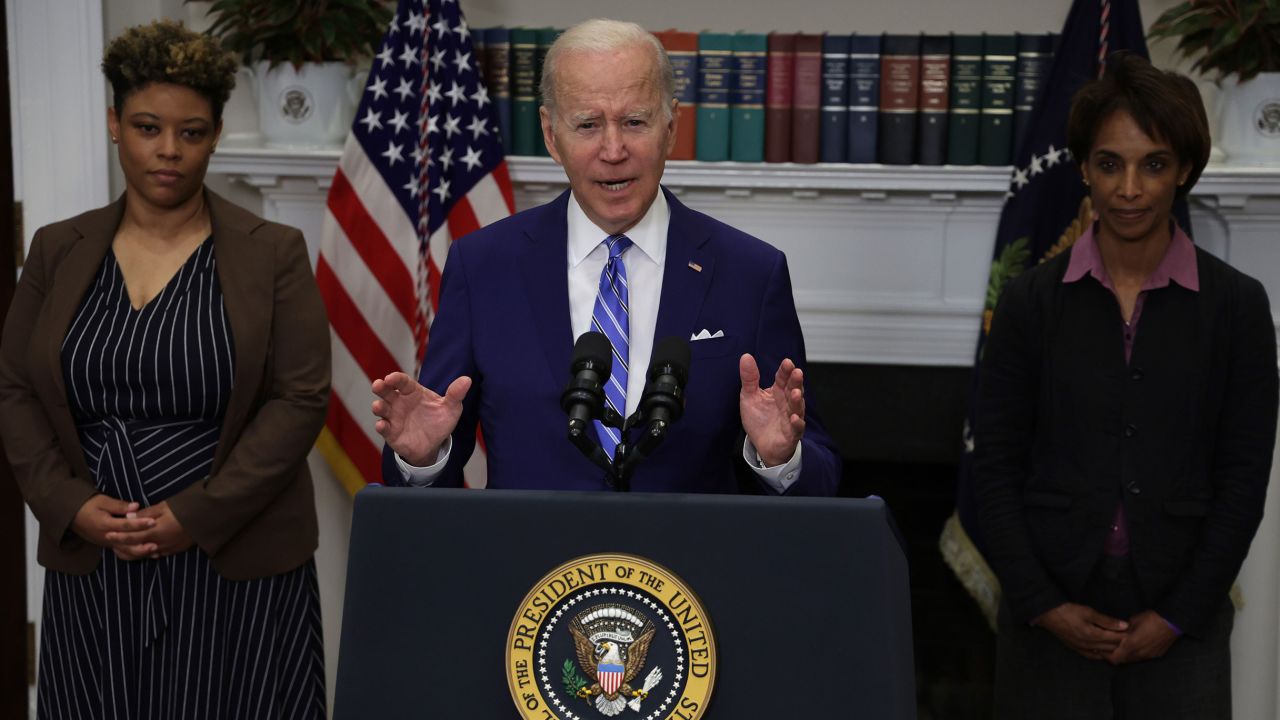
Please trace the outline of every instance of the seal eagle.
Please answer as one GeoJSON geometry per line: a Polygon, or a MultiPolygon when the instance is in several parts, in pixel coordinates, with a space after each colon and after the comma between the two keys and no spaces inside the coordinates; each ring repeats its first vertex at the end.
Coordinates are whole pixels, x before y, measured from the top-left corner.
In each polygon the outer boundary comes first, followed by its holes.
{"type": "Polygon", "coordinates": [[[656,630],[652,622],[621,606],[595,607],[572,620],[568,626],[574,642],[578,663],[586,675],[596,679],[593,683],[580,689],[577,694],[584,699],[594,698],[597,709],[607,716],[617,715],[627,706],[627,699],[648,697],[647,689],[634,688],[631,684],[643,669],[648,651],[656,630]]]}

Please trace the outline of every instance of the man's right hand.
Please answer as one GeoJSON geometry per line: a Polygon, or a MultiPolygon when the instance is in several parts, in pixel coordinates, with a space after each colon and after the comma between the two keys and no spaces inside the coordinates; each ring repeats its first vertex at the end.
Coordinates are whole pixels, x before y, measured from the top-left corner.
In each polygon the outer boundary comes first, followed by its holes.
{"type": "Polygon", "coordinates": [[[1128,627],[1127,622],[1103,614],[1089,607],[1073,603],[1064,603],[1038,616],[1032,623],[1049,631],[1068,647],[1089,660],[1105,660],[1123,640],[1128,627]]]}
{"type": "Polygon", "coordinates": [[[374,428],[386,441],[389,447],[409,464],[418,467],[430,466],[436,462],[440,448],[456,427],[462,411],[462,402],[471,386],[472,380],[465,375],[455,379],[441,396],[424,387],[403,372],[395,372],[372,382],[372,391],[378,397],[372,404],[372,411],[378,418],[374,428]]]}

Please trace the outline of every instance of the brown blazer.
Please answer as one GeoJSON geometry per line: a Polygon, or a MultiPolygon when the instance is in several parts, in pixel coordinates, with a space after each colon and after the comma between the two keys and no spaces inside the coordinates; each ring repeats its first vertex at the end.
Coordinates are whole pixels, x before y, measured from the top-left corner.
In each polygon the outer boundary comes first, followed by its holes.
{"type": "MultiPolygon", "coordinates": [[[[325,310],[311,271],[306,245],[299,230],[266,221],[205,190],[212,223],[216,267],[234,340],[236,361],[233,386],[210,475],[167,500],[174,514],[223,577],[234,580],[262,577],[295,569],[313,555],[318,537],[312,483],[305,459],[325,420],[330,384],[330,346],[325,310]]],[[[124,211],[124,198],[110,205],[40,229],[35,236],[0,339],[0,435],[21,491],[40,524],[38,559],[44,567],[70,574],[90,574],[100,562],[100,548],[79,538],[69,529],[77,511],[96,492],[67,402],[59,348],[79,305],[104,260],[124,211]]]]}

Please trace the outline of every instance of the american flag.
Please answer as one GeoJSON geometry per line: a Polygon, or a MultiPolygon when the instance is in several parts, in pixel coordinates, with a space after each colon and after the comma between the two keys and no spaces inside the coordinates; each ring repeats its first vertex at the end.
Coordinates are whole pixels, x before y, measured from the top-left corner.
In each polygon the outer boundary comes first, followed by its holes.
{"type": "Polygon", "coordinates": [[[370,68],[368,80],[328,196],[316,278],[330,318],[333,361],[333,392],[325,427],[316,445],[350,493],[380,479],[382,438],[375,432],[370,411],[371,381],[398,369],[416,376],[437,304],[441,271],[451,241],[514,212],[511,184],[502,152],[495,107],[482,80],[469,29],[456,0],[401,0],[370,68]]]}

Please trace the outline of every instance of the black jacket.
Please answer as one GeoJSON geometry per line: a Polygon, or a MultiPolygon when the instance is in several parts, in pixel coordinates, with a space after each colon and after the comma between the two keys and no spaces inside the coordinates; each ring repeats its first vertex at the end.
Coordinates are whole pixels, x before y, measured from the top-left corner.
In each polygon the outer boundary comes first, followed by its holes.
{"type": "Polygon", "coordinates": [[[1067,285],[1061,281],[1070,260],[1066,252],[1010,282],[996,310],[981,364],[980,387],[975,423],[974,476],[986,551],[1015,619],[1025,622],[1066,601],[1077,601],[1100,555],[1118,501],[1124,503],[1133,562],[1146,606],[1194,636],[1229,591],[1261,520],[1276,433],[1277,409],[1276,334],[1262,284],[1197,248],[1199,292],[1174,285],[1147,292],[1128,367],[1124,359],[1122,328],[1115,296],[1090,275],[1067,285]]]}

